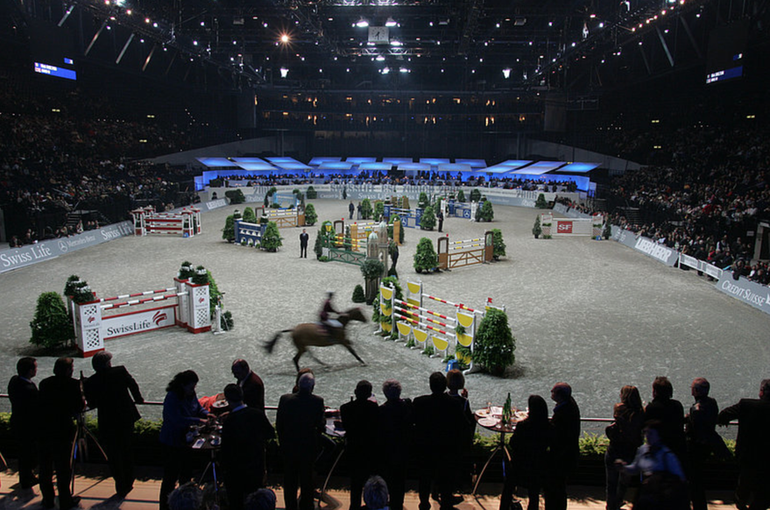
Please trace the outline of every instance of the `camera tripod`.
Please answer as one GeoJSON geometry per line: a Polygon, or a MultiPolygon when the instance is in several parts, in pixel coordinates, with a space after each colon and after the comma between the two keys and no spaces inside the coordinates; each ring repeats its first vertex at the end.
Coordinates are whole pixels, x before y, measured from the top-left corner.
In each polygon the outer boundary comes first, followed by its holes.
{"type": "Polygon", "coordinates": [[[106,461],[110,461],[106,453],[99,442],[96,437],[88,427],[86,422],[85,411],[79,413],[76,419],[77,426],[75,436],[72,443],[70,458],[70,468],[72,473],[71,482],[71,492],[74,493],[75,471],[75,464],[78,459],[82,464],[88,457],[88,439],[90,438],[97,447],[106,461]]]}

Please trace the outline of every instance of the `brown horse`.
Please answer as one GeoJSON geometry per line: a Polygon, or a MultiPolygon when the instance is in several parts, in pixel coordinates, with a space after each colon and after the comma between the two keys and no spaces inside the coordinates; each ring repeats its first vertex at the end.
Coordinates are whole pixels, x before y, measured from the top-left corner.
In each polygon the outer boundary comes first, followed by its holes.
{"type": "Polygon", "coordinates": [[[293,360],[299,372],[299,358],[307,351],[309,346],[320,346],[343,345],[361,364],[367,365],[355,351],[345,333],[345,326],[351,321],[368,322],[360,307],[354,307],[339,314],[338,321],[344,326],[335,330],[332,335],[328,334],[320,323],[302,323],[293,328],[280,331],[268,342],[264,346],[267,352],[271,353],[281,334],[291,332],[292,340],[297,350],[293,360]]]}

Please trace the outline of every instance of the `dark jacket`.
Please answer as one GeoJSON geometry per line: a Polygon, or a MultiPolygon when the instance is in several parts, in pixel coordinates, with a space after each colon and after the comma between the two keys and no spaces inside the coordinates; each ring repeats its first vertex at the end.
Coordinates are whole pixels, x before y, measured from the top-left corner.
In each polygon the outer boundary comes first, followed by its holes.
{"type": "Polygon", "coordinates": [[[314,458],[319,446],[319,437],[325,428],[324,405],[323,398],[313,394],[301,392],[286,394],[280,398],[276,418],[276,428],[282,452],[286,455],[295,457],[314,458]]]}
{"type": "Polygon", "coordinates": [[[579,455],[580,417],[580,413],[579,408],[574,398],[570,397],[568,400],[556,406],[551,419],[554,431],[553,441],[551,445],[550,456],[552,462],[552,466],[556,466],[560,469],[564,470],[568,470],[574,467],[577,463],[579,455]]]}
{"type": "Polygon", "coordinates": [[[750,399],[741,399],[738,403],[721,411],[718,416],[718,424],[726,424],[735,419],[739,420],[739,426],[736,445],[736,456],[742,465],[752,468],[759,468],[765,466],[770,458],[770,400],[750,399]]]}
{"type": "Polygon", "coordinates": [[[79,413],[84,411],[85,405],[80,386],[80,382],[68,376],[52,376],[41,381],[39,394],[41,427],[40,428],[41,440],[50,443],[71,441],[76,431],[75,419],[79,413]]]}
{"type": "Polygon", "coordinates": [[[39,392],[37,387],[34,382],[23,380],[20,376],[16,375],[11,378],[8,387],[8,393],[11,404],[12,413],[10,419],[10,426],[12,431],[20,437],[36,437],[38,428],[40,424],[39,392]]]}
{"type": "Polygon", "coordinates": [[[267,441],[275,436],[275,431],[264,413],[257,409],[245,406],[237,410],[229,413],[223,420],[221,436],[222,440],[221,451],[221,458],[224,468],[229,471],[250,470],[264,470],[264,448],[267,441]]]}
{"type": "Polygon", "coordinates": [[[645,407],[645,422],[652,420],[657,420],[663,423],[660,432],[661,440],[667,446],[681,459],[686,451],[684,428],[684,412],[682,404],[678,401],[673,399],[664,399],[656,398],[645,407]]]}
{"type": "Polygon", "coordinates": [[[135,404],[144,402],[138,385],[124,366],[115,366],[98,372],[84,381],[84,391],[89,407],[98,409],[98,418],[100,431],[105,432],[119,428],[132,428],[134,423],[139,419],[140,415],[135,404]]]}
{"type": "Polygon", "coordinates": [[[259,410],[264,413],[264,393],[265,393],[263,380],[256,374],[252,370],[241,386],[243,393],[243,402],[248,406],[259,410]]]}
{"type": "Polygon", "coordinates": [[[376,445],[376,440],[378,433],[378,407],[376,403],[366,399],[357,399],[340,406],[340,415],[346,434],[346,451],[348,455],[353,456],[364,455],[373,456],[376,445]]]}

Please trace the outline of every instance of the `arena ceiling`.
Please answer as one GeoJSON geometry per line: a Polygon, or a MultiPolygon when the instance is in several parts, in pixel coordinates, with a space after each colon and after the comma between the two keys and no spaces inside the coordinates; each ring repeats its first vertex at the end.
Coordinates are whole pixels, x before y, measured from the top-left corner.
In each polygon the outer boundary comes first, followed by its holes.
{"type": "Polygon", "coordinates": [[[46,16],[57,25],[80,32],[81,50],[90,58],[102,57],[120,64],[124,59],[145,73],[154,66],[166,73],[172,65],[211,65],[234,86],[335,89],[416,90],[493,90],[554,89],[572,92],[596,91],[705,62],[709,34],[713,28],[741,18],[764,19],[767,9],[765,0],[251,0],[64,0],[57,9],[36,7],[48,4],[49,0],[35,0],[25,4],[26,15],[46,16]]]}

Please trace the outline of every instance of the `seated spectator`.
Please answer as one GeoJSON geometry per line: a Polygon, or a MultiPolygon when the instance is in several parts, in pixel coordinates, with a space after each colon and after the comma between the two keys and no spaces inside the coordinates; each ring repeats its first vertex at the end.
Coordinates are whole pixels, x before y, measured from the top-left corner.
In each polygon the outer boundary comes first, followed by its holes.
{"type": "Polygon", "coordinates": [[[262,488],[248,495],[244,504],[244,510],[276,510],[276,503],[277,499],[274,491],[267,488],[262,488]]]}
{"type": "Polygon", "coordinates": [[[380,476],[371,476],[366,482],[363,489],[363,497],[365,504],[365,508],[369,510],[388,510],[388,488],[386,483],[380,476]]]}
{"type": "Polygon", "coordinates": [[[168,499],[168,506],[169,510],[200,510],[203,505],[203,492],[194,481],[190,481],[179,486],[170,493],[168,499]]]}

